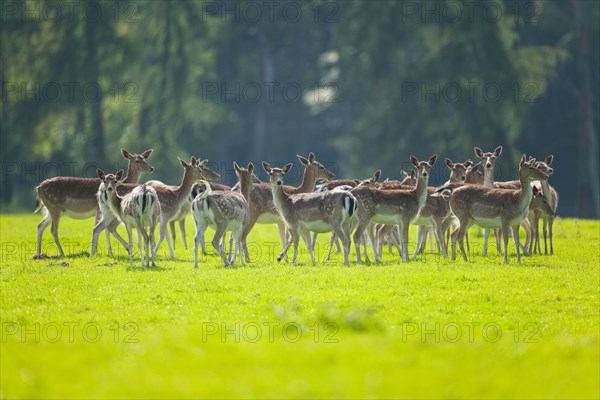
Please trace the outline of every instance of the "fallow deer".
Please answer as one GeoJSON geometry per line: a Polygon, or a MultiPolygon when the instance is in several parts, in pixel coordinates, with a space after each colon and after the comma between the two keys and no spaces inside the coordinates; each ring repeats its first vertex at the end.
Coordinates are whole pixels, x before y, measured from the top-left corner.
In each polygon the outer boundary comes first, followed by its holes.
{"type": "MultiPolygon", "coordinates": [[[[277,211],[273,200],[272,185],[269,183],[260,183],[253,186],[255,187],[250,193],[250,215],[248,223],[244,228],[242,235],[242,247],[247,262],[250,261],[247,245],[247,239],[248,235],[256,223],[263,224],[278,224],[281,239],[283,245],[287,240],[282,219],[277,211]]],[[[327,180],[335,179],[335,175],[324,167],[321,163],[316,160],[314,155],[311,151],[307,159],[301,156],[297,156],[299,160],[305,167],[302,182],[300,186],[296,187],[284,185],[282,188],[285,192],[291,194],[310,193],[314,191],[316,179],[327,180]]]]}
{"type": "Polygon", "coordinates": [[[132,232],[132,228],[135,227],[138,235],[138,246],[142,267],[149,266],[151,257],[153,268],[155,265],[155,260],[151,250],[154,243],[154,231],[161,215],[161,210],[157,194],[154,188],[145,184],[137,186],[124,196],[119,196],[117,192],[118,184],[123,175],[123,170],[119,170],[116,174],[105,174],[101,169],[97,169],[97,173],[102,182],[99,189],[99,193],[100,197],[106,200],[113,214],[117,216],[119,220],[123,222],[127,231],[129,240],[128,244],[128,248],[130,259],[130,267],[133,263],[132,232]],[[145,252],[141,250],[140,235],[143,239],[145,252]]]}
{"type": "Polygon", "coordinates": [[[509,229],[511,227],[517,255],[517,260],[520,264],[520,250],[518,232],[519,225],[527,215],[533,194],[531,186],[528,182],[547,179],[547,175],[538,169],[534,163],[526,161],[524,154],[519,164],[519,179],[521,183],[521,189],[498,189],[473,185],[465,185],[454,190],[450,197],[450,205],[452,213],[458,218],[460,227],[452,236],[452,259],[456,258],[456,242],[458,242],[464,261],[468,260],[464,249],[463,240],[465,234],[469,227],[474,224],[487,228],[502,228],[504,245],[504,262],[508,264],[508,239],[509,229]]]}
{"type": "Polygon", "coordinates": [[[419,161],[411,155],[411,162],[417,169],[417,183],[415,187],[409,190],[386,190],[367,187],[356,187],[350,192],[357,198],[359,205],[357,214],[358,218],[358,225],[354,233],[354,238],[357,262],[362,263],[360,256],[359,242],[366,228],[371,221],[373,222],[400,226],[400,238],[402,245],[402,261],[408,261],[408,230],[409,226],[425,203],[427,196],[427,186],[430,169],[435,163],[438,156],[434,155],[427,161],[419,161]]]}
{"type": "Polygon", "coordinates": [[[357,205],[356,198],[347,191],[334,191],[290,194],[283,189],[283,179],[294,164],[289,163],[282,168],[272,168],[267,162],[263,162],[263,167],[268,174],[272,186],[273,200],[274,204],[290,233],[291,237],[287,241],[277,260],[280,261],[292,243],[294,247],[292,263],[296,263],[299,238],[302,236],[309,251],[312,263],[316,265],[314,254],[314,245],[310,238],[309,231],[318,232],[328,232],[333,231],[342,241],[344,256],[344,265],[349,265],[350,235],[350,219],[355,214],[357,205]]]}
{"type": "MultiPolygon", "coordinates": [[[[58,235],[58,230],[60,219],[63,214],[76,219],[86,219],[96,215],[96,222],[100,221],[101,215],[96,196],[101,181],[97,178],[59,177],[43,180],[36,188],[37,194],[37,203],[35,213],[44,208],[45,214],[44,218],[37,227],[37,237],[36,258],[42,258],[41,250],[43,231],[51,224],[51,232],[61,257],[65,257],[58,235]]],[[[146,151],[141,154],[131,154],[126,149],[121,149],[122,156],[128,160],[127,174],[123,182],[130,183],[137,183],[142,172],[151,172],[155,169],[147,162],[147,158],[152,154],[152,149],[146,151]]],[[[108,229],[106,230],[107,246],[108,255],[112,255],[112,251],[108,229]]]]}
{"type": "Polygon", "coordinates": [[[154,257],[163,240],[166,238],[171,257],[174,258],[175,256],[168,233],[167,226],[168,222],[174,219],[180,209],[182,204],[187,200],[194,183],[202,179],[205,162],[199,162],[195,157],[191,157],[191,162],[188,163],[180,159],[179,160],[184,169],[184,172],[181,184],[177,187],[159,186],[154,187],[157,193],[160,203],[162,216],[160,226],[160,237],[153,250],[154,257]]]}
{"type": "MultiPolygon", "coordinates": [[[[483,186],[489,188],[493,187],[494,181],[494,172],[496,160],[502,152],[502,146],[498,146],[493,152],[483,152],[479,147],[475,147],[474,150],[476,156],[480,158],[484,169],[484,179],[483,186]]],[[[490,233],[490,229],[484,229],[484,243],[482,252],[483,256],[487,256],[488,244],[490,233]]],[[[496,240],[497,254],[501,255],[501,247],[499,230],[494,231],[496,240]]]]}
{"type": "Polygon", "coordinates": [[[247,168],[242,168],[234,160],[234,168],[240,183],[240,192],[232,191],[213,191],[206,182],[204,191],[199,194],[192,203],[192,213],[196,226],[196,233],[194,241],[194,267],[198,269],[198,246],[204,242],[204,234],[207,227],[211,226],[216,230],[212,241],[212,245],[221,257],[226,266],[234,264],[239,249],[241,264],[244,264],[244,256],[241,250],[241,238],[243,227],[247,224],[249,216],[249,204],[250,198],[249,194],[253,185],[252,173],[254,168],[252,163],[248,164],[247,168]],[[235,241],[235,250],[231,259],[225,256],[224,248],[224,236],[227,231],[231,231],[235,241]]]}

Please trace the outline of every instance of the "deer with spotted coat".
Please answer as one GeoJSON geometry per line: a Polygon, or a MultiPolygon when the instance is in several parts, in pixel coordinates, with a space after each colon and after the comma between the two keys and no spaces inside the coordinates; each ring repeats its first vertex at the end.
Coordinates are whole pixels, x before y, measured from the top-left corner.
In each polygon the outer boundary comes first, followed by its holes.
{"type": "Polygon", "coordinates": [[[145,184],[137,186],[127,194],[123,196],[119,196],[117,192],[118,185],[123,176],[123,170],[118,171],[116,174],[105,174],[101,169],[97,169],[97,174],[102,182],[99,188],[99,197],[105,200],[110,210],[118,219],[124,223],[128,236],[129,241],[127,246],[130,258],[130,267],[133,263],[132,232],[132,228],[135,227],[138,235],[138,246],[142,267],[149,265],[151,259],[153,268],[155,265],[155,259],[152,251],[152,247],[154,243],[154,230],[161,216],[161,209],[156,191],[150,186],[145,184]],[[141,242],[140,238],[143,238],[144,248],[145,252],[142,251],[141,242]]]}

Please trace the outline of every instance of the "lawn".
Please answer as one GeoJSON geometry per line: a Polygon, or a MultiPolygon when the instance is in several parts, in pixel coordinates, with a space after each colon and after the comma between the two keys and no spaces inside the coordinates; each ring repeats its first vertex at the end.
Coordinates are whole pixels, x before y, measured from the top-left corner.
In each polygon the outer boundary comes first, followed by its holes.
{"type": "MultiPolygon", "coordinates": [[[[480,257],[481,235],[477,229],[471,230],[472,261],[446,261],[431,253],[407,264],[400,263],[398,255],[385,254],[383,263],[343,267],[340,254],[332,261],[312,267],[302,244],[299,267],[274,261],[280,246],[275,226],[258,226],[251,235],[253,263],[226,268],[211,248],[197,271],[193,268],[193,248],[184,251],[178,237],[175,260],[168,260],[166,243],[160,250],[156,268],[141,269],[138,259],[130,269],[125,251],[113,240],[118,257],[105,257],[104,235],[100,240],[100,256],[88,258],[93,220],[62,219],[60,234],[67,258],[33,261],[36,228],[40,215],[2,215],[0,220],[1,246],[1,398],[360,398],[600,398],[599,306],[600,222],[562,219],[555,221],[555,256],[525,256],[521,265],[516,264],[512,245],[511,264],[503,265],[501,256],[480,257]]],[[[46,253],[56,253],[49,229],[43,235],[46,253]]],[[[320,235],[319,258],[324,259],[326,235],[320,235]]],[[[192,243],[194,226],[188,217],[188,245],[192,243]]]]}

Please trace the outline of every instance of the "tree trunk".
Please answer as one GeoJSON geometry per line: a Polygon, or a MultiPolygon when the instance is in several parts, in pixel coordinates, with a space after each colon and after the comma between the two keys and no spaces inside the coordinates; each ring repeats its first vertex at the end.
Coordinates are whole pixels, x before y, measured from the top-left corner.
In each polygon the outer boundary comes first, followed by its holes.
{"type": "Polygon", "coordinates": [[[598,138],[594,123],[593,100],[591,90],[591,79],[588,34],[588,5],[585,1],[573,0],[573,5],[577,37],[577,77],[579,89],[579,111],[580,115],[579,132],[579,144],[577,186],[577,217],[593,217],[597,218],[600,214],[600,179],[598,167],[598,138]],[[591,199],[593,207],[588,207],[591,199]]]}

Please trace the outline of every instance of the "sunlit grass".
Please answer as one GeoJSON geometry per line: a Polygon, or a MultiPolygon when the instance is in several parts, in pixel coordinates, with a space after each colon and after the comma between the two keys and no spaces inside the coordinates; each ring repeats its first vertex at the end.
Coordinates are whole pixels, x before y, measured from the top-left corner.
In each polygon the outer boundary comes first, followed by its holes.
{"type": "MultiPolygon", "coordinates": [[[[143,398],[222,397],[367,397],[599,398],[599,297],[600,225],[597,221],[559,220],[555,223],[555,256],[525,256],[521,265],[515,263],[513,245],[510,265],[503,265],[501,256],[480,257],[481,237],[474,228],[471,235],[472,262],[447,261],[430,254],[408,264],[401,264],[397,255],[385,254],[383,263],[343,267],[340,254],[331,262],[312,267],[303,246],[300,267],[274,261],[280,248],[275,227],[259,225],[251,235],[253,263],[226,269],[209,244],[209,254],[194,271],[192,246],[193,224],[188,220],[188,251],[184,251],[178,237],[175,260],[168,260],[166,243],[159,253],[157,268],[142,269],[137,258],[132,268],[123,249],[113,240],[117,258],[101,256],[88,259],[92,222],[62,219],[60,233],[67,258],[33,261],[37,215],[1,216],[2,301],[1,398],[31,398],[132,397],[143,398]]],[[[49,230],[44,235],[45,252],[51,255],[56,253],[49,230]]],[[[319,258],[325,258],[327,235],[320,235],[319,258]]]]}

